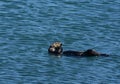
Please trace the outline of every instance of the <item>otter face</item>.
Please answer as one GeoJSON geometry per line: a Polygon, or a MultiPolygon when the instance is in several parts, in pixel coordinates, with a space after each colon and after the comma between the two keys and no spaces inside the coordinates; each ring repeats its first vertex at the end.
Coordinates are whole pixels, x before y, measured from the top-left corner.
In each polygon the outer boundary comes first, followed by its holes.
{"type": "Polygon", "coordinates": [[[49,53],[56,54],[61,54],[63,50],[62,45],[62,43],[60,42],[56,42],[52,44],[51,44],[48,50],[49,53]]]}

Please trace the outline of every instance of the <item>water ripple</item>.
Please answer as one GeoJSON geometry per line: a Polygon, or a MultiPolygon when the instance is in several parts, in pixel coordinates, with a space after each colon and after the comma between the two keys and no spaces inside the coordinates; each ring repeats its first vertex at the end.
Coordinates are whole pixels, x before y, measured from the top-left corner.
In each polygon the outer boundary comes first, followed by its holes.
{"type": "Polygon", "coordinates": [[[120,60],[120,52],[117,50],[120,50],[120,46],[119,45],[120,41],[119,36],[120,38],[120,32],[119,28],[120,24],[120,6],[119,8],[120,0],[99,0],[101,1],[95,0],[54,0],[27,0],[23,1],[17,0],[1,0],[0,3],[0,44],[0,61],[1,59],[0,68],[0,84],[18,84],[16,83],[43,84],[41,83],[49,84],[47,83],[53,84],[57,83],[58,84],[64,83],[65,84],[74,84],[78,83],[85,84],[120,84],[120,73],[119,69],[120,65],[119,58],[120,60]],[[55,41],[61,41],[63,44],[64,50],[71,49],[76,50],[83,51],[90,48],[97,50],[97,51],[110,54],[110,57],[100,57],[80,58],[68,57],[62,56],[64,57],[58,57],[52,56],[47,53],[47,50],[50,44],[55,41]]]}

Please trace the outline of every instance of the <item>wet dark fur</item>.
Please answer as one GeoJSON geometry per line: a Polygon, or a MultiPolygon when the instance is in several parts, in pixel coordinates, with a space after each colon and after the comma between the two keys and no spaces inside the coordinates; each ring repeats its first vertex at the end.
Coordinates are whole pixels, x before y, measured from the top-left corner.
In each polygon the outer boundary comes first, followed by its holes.
{"type": "Polygon", "coordinates": [[[99,53],[91,49],[89,49],[85,51],[82,52],[78,51],[71,50],[65,51],[63,51],[62,44],[58,42],[56,42],[57,44],[56,45],[60,45],[56,47],[55,45],[55,43],[51,44],[49,48],[48,47],[48,52],[55,55],[61,55],[62,54],[66,56],[90,56],[88,57],[93,56],[110,56],[106,54],[99,53]]]}

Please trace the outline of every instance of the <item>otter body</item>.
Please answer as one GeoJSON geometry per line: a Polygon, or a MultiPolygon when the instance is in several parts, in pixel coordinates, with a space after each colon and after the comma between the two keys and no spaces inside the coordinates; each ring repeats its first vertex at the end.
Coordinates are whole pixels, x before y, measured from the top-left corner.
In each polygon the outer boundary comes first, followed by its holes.
{"type": "Polygon", "coordinates": [[[56,43],[51,44],[49,48],[48,47],[48,52],[55,55],[62,55],[62,54],[66,56],[78,56],[76,57],[80,56],[83,57],[86,56],[90,56],[88,57],[93,56],[110,56],[106,54],[99,53],[91,49],[89,49],[83,52],[71,50],[65,51],[63,51],[62,44],[63,43],[58,42],[54,42],[56,43]]]}
{"type": "Polygon", "coordinates": [[[63,55],[70,56],[82,56],[82,54],[83,52],[76,51],[70,50],[66,51],[63,51],[63,55]]]}
{"type": "Polygon", "coordinates": [[[77,51],[68,50],[70,51],[65,51],[64,50],[63,55],[70,56],[81,56],[82,57],[87,56],[91,57],[89,56],[110,56],[106,54],[101,54],[91,49],[89,49],[83,52],[77,51]]]}

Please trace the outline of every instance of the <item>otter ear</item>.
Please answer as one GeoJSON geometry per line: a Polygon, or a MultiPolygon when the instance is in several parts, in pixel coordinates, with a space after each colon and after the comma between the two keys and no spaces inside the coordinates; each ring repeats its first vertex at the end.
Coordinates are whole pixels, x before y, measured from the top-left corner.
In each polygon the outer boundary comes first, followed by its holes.
{"type": "Polygon", "coordinates": [[[60,46],[64,45],[62,44],[61,42],[60,46]]]}

